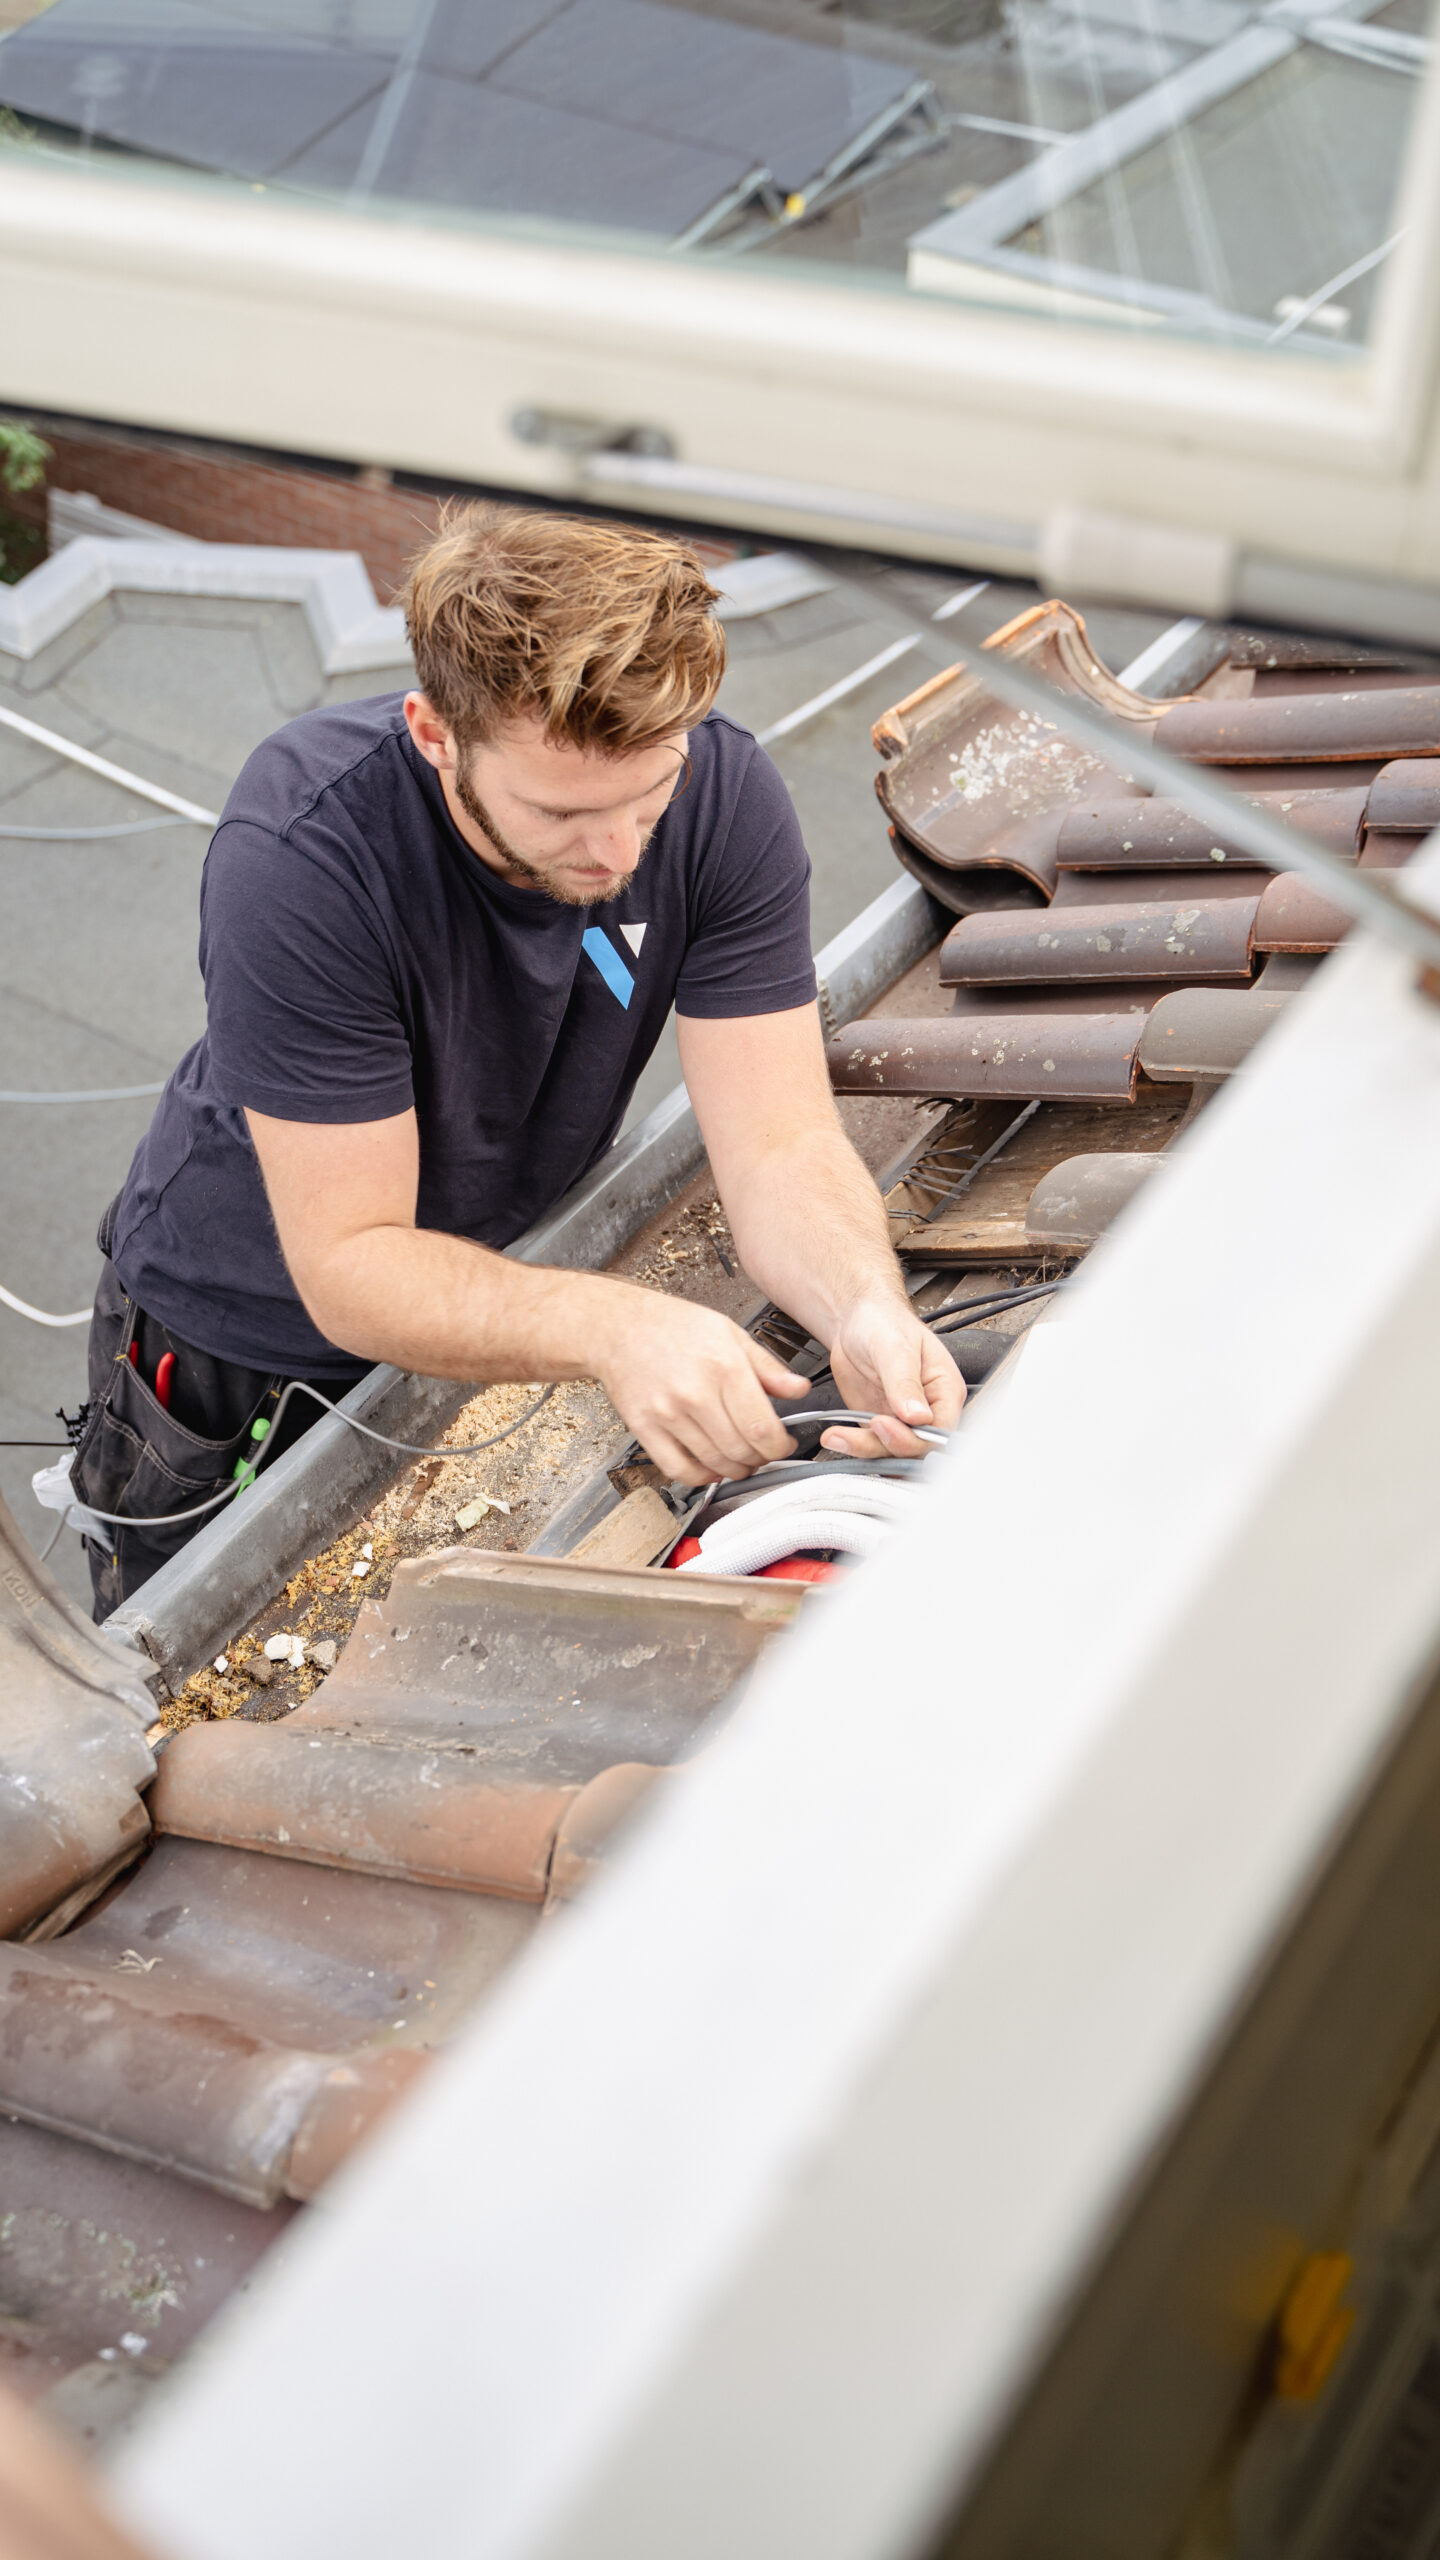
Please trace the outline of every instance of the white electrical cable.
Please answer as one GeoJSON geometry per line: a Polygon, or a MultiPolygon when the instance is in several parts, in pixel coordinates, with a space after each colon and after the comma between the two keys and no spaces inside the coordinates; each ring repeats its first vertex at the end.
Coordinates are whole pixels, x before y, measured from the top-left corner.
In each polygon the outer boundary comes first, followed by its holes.
{"type": "MultiPolygon", "coordinates": [[[[209,1498],[168,1515],[109,1514],[91,1510],[75,1501],[67,1492],[71,1460],[32,1475],[32,1487],[40,1504],[62,1510],[60,1526],[70,1525],[85,1534],[92,1525],[111,1524],[123,1527],[166,1527],[201,1518],[244,1492],[263,1464],[263,1455],[256,1456],[249,1474],[239,1465],[234,1477],[209,1498]]],[[[510,1425],[478,1443],[436,1447],[400,1442],[350,1415],[306,1381],[291,1380],[282,1389],[266,1436],[254,1445],[259,1453],[268,1449],[293,1394],[308,1396],[352,1430],[389,1448],[414,1456],[451,1458],[481,1453],[514,1436],[556,1393],[555,1381],[510,1425]]],[[[83,1321],[40,1316],[39,1321],[50,1323],[83,1321]]]]}
{"type": "Polygon", "coordinates": [[[65,843],[110,840],[152,833],[156,830],[198,824],[198,820],[172,816],[162,816],[156,818],[98,825],[40,826],[0,824],[0,840],[65,843]]]}
{"type": "Polygon", "coordinates": [[[124,1088],[87,1089],[52,1091],[25,1089],[0,1089],[0,1103],[36,1103],[45,1104],[88,1103],[158,1095],[166,1089],[167,1079],[124,1088]]]}
{"type": "Polygon", "coordinates": [[[942,622],[951,619],[988,590],[992,580],[981,580],[954,593],[932,612],[931,619],[935,622],[942,622]]]}
{"type": "Polygon", "coordinates": [[[73,1314],[58,1315],[39,1310],[0,1285],[0,1302],[21,1316],[42,1326],[52,1328],[66,1328],[89,1322],[94,1309],[89,1306],[73,1314]]]}
{"type": "Polygon", "coordinates": [[[0,724],[91,772],[187,820],[214,828],[219,822],[218,814],[152,783],[103,757],[1,705],[0,724]]]}

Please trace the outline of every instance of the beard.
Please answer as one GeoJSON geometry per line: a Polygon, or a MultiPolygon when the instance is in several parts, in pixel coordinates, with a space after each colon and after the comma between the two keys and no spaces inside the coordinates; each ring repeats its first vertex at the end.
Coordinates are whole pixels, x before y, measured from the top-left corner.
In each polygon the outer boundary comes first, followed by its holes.
{"type": "Polygon", "coordinates": [[[634,871],[593,887],[574,889],[565,887],[551,874],[528,861],[507,840],[474,789],[462,766],[457,763],[454,775],[455,794],[470,820],[480,829],[509,874],[520,883],[547,896],[556,903],[581,909],[614,902],[631,885],[649,842],[647,835],[634,871]]]}

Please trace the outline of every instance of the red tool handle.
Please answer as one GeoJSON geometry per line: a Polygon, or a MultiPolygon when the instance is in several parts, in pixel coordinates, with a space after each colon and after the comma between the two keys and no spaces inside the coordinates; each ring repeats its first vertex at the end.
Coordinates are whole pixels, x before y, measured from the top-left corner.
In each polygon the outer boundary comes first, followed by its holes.
{"type": "Polygon", "coordinates": [[[173,1379],[177,1358],[173,1351],[167,1351],[161,1355],[157,1367],[154,1391],[158,1402],[166,1411],[170,1408],[173,1379]]]}

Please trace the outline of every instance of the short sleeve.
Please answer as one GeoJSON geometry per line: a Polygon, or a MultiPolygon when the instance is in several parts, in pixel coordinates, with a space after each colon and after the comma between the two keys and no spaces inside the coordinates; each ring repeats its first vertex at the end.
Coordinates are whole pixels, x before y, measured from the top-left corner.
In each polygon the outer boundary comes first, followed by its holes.
{"type": "Polygon", "coordinates": [[[699,872],[691,936],[678,977],[675,1002],[681,1016],[720,1019],[792,1010],[815,1000],[816,984],[810,944],[809,859],[793,804],[774,764],[744,733],[731,730],[726,747],[747,758],[730,806],[729,822],[710,846],[699,872]]]}
{"type": "Polygon", "coordinates": [[[207,857],[202,884],[200,957],[207,995],[208,1039],[214,1085],[223,1101],[282,1119],[315,1123],[352,1123],[395,1116],[413,1104],[412,1059],[391,954],[371,901],[342,857],[312,825],[317,842],[303,847],[245,821],[228,821],[218,830],[207,857]]]}

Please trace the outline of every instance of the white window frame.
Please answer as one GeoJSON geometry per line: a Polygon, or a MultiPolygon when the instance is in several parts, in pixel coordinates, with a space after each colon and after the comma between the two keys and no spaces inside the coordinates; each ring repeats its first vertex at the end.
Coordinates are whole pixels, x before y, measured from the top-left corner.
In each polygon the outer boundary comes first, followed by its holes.
{"type": "Polygon", "coordinates": [[[0,290],[6,315],[5,392],[11,403],[566,497],[572,493],[766,532],[844,540],[1022,576],[1070,555],[1046,531],[1075,513],[1169,530],[1180,548],[1114,567],[1110,591],[1208,612],[1246,601],[1233,562],[1251,554],[1376,582],[1416,599],[1440,576],[1440,465],[1435,384],[1440,347],[1440,64],[1421,82],[1396,227],[1404,235],[1385,264],[1372,343],[1358,359],[1194,343],[1152,327],[1097,326],[951,302],[838,276],[521,237],[394,212],[357,217],[226,182],[100,163],[88,170],[16,148],[0,153],[0,290]],[[524,409],[592,416],[601,427],[658,426],[675,446],[675,460],[520,443],[509,422],[524,409]]]}

